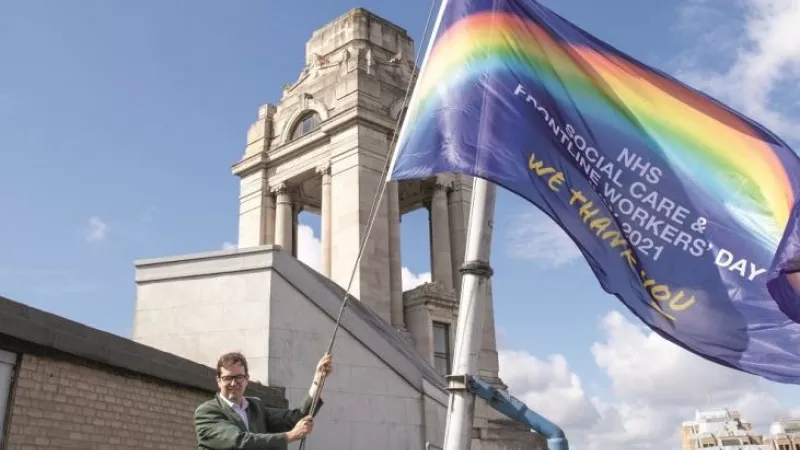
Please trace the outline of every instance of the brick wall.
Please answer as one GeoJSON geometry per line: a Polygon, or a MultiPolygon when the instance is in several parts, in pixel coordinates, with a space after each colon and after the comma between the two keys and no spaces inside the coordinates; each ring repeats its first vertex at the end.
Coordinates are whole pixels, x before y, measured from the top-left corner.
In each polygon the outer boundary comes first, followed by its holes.
{"type": "MultiPolygon", "coordinates": [[[[83,450],[172,449],[196,449],[193,420],[194,411],[201,402],[212,397],[216,393],[215,369],[67,319],[28,306],[0,296],[0,349],[17,355],[16,378],[12,384],[5,426],[0,428],[3,438],[0,442],[0,450],[42,450],[79,449],[83,450]]],[[[257,396],[269,407],[288,407],[283,388],[266,386],[250,381],[247,395],[257,396]]]]}
{"type": "Polygon", "coordinates": [[[23,355],[11,403],[6,450],[73,449],[196,449],[193,421],[193,413],[199,403],[211,397],[212,393],[126,373],[122,373],[94,364],[27,355],[23,355]]]}

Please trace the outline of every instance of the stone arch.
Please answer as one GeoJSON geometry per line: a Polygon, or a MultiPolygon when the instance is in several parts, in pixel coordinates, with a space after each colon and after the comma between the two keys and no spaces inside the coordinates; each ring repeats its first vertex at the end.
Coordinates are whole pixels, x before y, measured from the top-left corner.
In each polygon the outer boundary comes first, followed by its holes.
{"type": "Polygon", "coordinates": [[[286,122],[282,131],[281,136],[282,144],[290,143],[293,139],[294,132],[297,126],[301,124],[305,119],[316,115],[318,122],[314,129],[318,129],[319,125],[328,119],[328,110],[319,102],[312,99],[304,99],[304,107],[299,109],[292,114],[286,122]]]}
{"type": "Polygon", "coordinates": [[[322,121],[319,113],[313,110],[306,110],[292,123],[292,127],[288,131],[287,142],[293,141],[318,129],[322,121]]]}

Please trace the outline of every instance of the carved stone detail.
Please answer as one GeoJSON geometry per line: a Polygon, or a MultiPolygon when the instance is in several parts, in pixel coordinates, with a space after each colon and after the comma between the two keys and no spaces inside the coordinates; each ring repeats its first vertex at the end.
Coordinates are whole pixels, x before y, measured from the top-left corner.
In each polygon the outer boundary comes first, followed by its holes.
{"type": "Polygon", "coordinates": [[[331,163],[328,161],[320,165],[315,168],[315,173],[319,175],[330,175],[331,171],[331,163]]]}
{"type": "Polygon", "coordinates": [[[299,187],[286,182],[282,182],[277,185],[271,188],[270,187],[270,192],[274,194],[277,198],[280,196],[288,196],[288,198],[293,200],[300,196],[301,192],[299,187]]]}
{"type": "Polygon", "coordinates": [[[411,290],[404,292],[404,304],[413,303],[419,300],[428,300],[446,303],[448,306],[457,304],[455,296],[455,290],[451,289],[447,289],[439,282],[427,282],[411,290]]]}

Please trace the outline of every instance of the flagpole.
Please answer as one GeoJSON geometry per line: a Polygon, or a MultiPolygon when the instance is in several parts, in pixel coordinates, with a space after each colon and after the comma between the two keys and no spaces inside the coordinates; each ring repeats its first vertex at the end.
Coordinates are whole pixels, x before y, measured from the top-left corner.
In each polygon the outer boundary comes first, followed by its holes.
{"type": "Polygon", "coordinates": [[[453,368],[448,379],[449,401],[443,450],[468,450],[470,446],[474,417],[475,395],[466,389],[466,375],[477,375],[479,354],[481,347],[487,295],[492,271],[489,263],[496,193],[495,185],[475,176],[474,180],[468,227],[464,263],[461,268],[462,284],[454,353],[453,368]]]}

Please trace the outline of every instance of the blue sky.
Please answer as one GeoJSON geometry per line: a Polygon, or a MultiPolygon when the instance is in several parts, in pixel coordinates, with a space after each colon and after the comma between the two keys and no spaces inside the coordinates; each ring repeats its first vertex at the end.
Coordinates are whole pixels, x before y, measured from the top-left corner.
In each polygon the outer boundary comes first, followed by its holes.
{"type": "MultiPolygon", "coordinates": [[[[354,6],[365,7],[407,29],[419,46],[430,3],[419,1],[393,2],[386,0],[297,2],[180,0],[141,2],[16,0],[0,3],[0,205],[7,219],[0,221],[0,295],[124,336],[130,335],[134,303],[133,260],[219,249],[225,241],[237,241],[238,181],[229,171],[243,151],[246,131],[261,103],[278,102],[282,84],[295,81],[303,64],[305,43],[313,31],[354,6]]],[[[581,382],[581,396],[604,403],[584,403],[607,415],[609,405],[626,405],[618,365],[601,366],[591,348],[596,342],[611,348],[610,326],[619,332],[627,323],[606,315],[614,309],[638,326],[613,298],[601,292],[588,267],[528,203],[503,191],[499,195],[493,253],[496,318],[503,347],[536,359],[523,373],[530,374],[544,367],[561,370],[549,356],[560,353],[581,382]],[[556,261],[536,249],[543,241],[551,244],[556,261]]],[[[783,66],[771,68],[774,76],[745,74],[737,57],[742,49],[758,54],[761,35],[744,27],[759,21],[757,10],[770,0],[745,0],[727,6],[716,0],[671,1],[609,0],[601,3],[577,0],[545,0],[545,5],[630,55],[741,103],[742,108],[776,126],[779,133],[798,118],[796,89],[779,96],[758,89],[791,86],[793,78],[781,78],[783,66]]],[[[407,239],[402,246],[403,264],[416,273],[429,271],[428,250],[407,239]]],[[[787,410],[800,405],[797,389],[747,380],[754,392],[771,392],[787,410]]],[[[427,231],[427,214],[418,211],[403,219],[403,236],[427,231]]],[[[534,401],[543,392],[521,384],[517,390],[534,401]]],[[[800,57],[789,50],[775,53],[796,65],[800,57]]],[[[304,222],[317,230],[318,220],[304,217],[304,222]]],[[[699,365],[693,376],[701,376],[708,366],[699,365]]],[[[797,135],[784,137],[797,147],[797,135]]],[[[648,339],[646,331],[626,329],[648,339]]],[[[734,403],[741,399],[720,394],[734,403]]]]}

